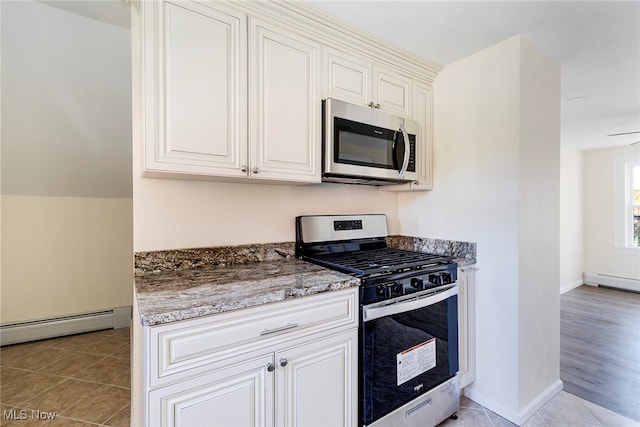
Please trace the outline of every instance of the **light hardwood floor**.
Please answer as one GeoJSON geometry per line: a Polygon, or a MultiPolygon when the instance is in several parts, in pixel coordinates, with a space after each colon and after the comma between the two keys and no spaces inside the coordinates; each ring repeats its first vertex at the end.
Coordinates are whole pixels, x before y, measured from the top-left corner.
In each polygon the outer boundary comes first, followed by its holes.
{"type": "Polygon", "coordinates": [[[561,296],[561,337],[560,376],[564,384],[565,391],[640,422],[640,294],[611,289],[583,285],[561,296]]]}

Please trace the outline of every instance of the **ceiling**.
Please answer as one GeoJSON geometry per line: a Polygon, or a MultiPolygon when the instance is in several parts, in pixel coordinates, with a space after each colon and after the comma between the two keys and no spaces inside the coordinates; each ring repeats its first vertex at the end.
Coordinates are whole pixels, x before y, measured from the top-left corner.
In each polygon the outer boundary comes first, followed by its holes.
{"type": "Polygon", "coordinates": [[[562,145],[584,149],[602,148],[630,144],[640,141],[640,133],[615,136],[607,135],[640,131],[640,1],[408,1],[315,1],[308,3],[338,18],[431,61],[445,66],[515,35],[519,34],[562,66],[562,145]]]}
{"type": "MultiPolygon", "coordinates": [[[[315,0],[306,2],[325,12],[431,61],[445,66],[515,35],[520,34],[562,66],[562,144],[583,149],[600,148],[631,144],[640,141],[640,86],[640,0],[622,1],[466,1],[448,0],[444,1],[315,0]],[[626,135],[607,136],[634,132],[626,135]]],[[[128,6],[121,0],[95,1],[74,1],[54,0],[45,3],[118,26],[129,27],[128,6]]]]}

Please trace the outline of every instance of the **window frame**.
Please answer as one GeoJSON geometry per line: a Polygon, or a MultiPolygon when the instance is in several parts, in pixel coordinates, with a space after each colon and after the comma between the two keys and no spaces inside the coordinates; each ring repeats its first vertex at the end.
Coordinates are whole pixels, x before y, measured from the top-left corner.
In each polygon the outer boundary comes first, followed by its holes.
{"type": "Polygon", "coordinates": [[[627,185],[626,208],[627,217],[625,221],[628,228],[625,233],[627,241],[627,245],[626,246],[634,248],[640,248],[640,236],[635,236],[634,222],[635,222],[634,208],[640,208],[640,200],[637,204],[635,201],[635,186],[634,184],[635,180],[640,181],[640,161],[626,163],[627,169],[626,173],[627,177],[627,185]],[[635,174],[639,174],[636,178],[635,174]]]}

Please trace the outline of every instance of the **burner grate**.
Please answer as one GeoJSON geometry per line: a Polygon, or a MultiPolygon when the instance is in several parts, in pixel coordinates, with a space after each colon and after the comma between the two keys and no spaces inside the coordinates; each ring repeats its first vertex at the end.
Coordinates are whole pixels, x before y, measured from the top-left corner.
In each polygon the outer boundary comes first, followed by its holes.
{"type": "Polygon", "coordinates": [[[453,257],[422,253],[389,248],[383,248],[381,249],[365,250],[354,252],[346,252],[328,253],[312,256],[310,259],[329,267],[345,272],[352,273],[360,276],[365,275],[385,274],[390,273],[423,268],[438,265],[451,264],[453,257]]]}

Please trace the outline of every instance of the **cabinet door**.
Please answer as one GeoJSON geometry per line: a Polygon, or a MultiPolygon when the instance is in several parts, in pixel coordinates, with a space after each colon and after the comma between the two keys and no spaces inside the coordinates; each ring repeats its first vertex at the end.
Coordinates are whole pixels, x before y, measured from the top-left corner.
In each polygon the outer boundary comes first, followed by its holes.
{"type": "Polygon", "coordinates": [[[417,135],[416,154],[418,170],[418,183],[413,183],[416,189],[425,190],[429,190],[433,188],[432,173],[432,97],[432,91],[430,87],[424,84],[416,83],[414,93],[414,100],[413,119],[419,123],[419,134],[417,135]]]}
{"type": "Polygon", "coordinates": [[[412,109],[411,101],[412,83],[412,79],[386,69],[374,67],[374,83],[376,94],[376,104],[379,104],[379,109],[405,117],[411,117],[412,109]]]}
{"type": "Polygon", "coordinates": [[[371,64],[363,60],[360,60],[352,56],[346,59],[345,55],[330,49],[326,49],[324,57],[324,86],[323,93],[325,98],[329,97],[356,104],[363,105],[367,105],[372,101],[371,90],[372,68],[371,64]]]}
{"type": "Polygon", "coordinates": [[[247,158],[246,108],[246,16],[237,12],[189,2],[181,2],[177,5],[169,2],[141,2],[144,9],[144,106],[145,172],[161,171],[202,175],[247,176],[242,170],[247,158]]]}
{"type": "Polygon", "coordinates": [[[274,418],[274,395],[273,390],[274,373],[268,371],[268,365],[273,363],[273,355],[267,355],[206,375],[155,390],[150,392],[149,425],[168,427],[187,426],[191,427],[198,426],[252,427],[273,426],[274,418]]]}
{"type": "Polygon", "coordinates": [[[475,267],[466,267],[459,270],[458,281],[459,286],[458,305],[459,343],[459,366],[460,388],[463,388],[475,381],[475,275],[475,267]]]}
{"type": "Polygon", "coordinates": [[[320,45],[275,24],[250,18],[250,92],[249,103],[252,107],[250,118],[250,171],[252,179],[283,180],[307,182],[320,182],[321,138],[321,110],[319,61],[320,45]]]}
{"type": "Polygon", "coordinates": [[[349,331],[280,352],[276,353],[277,374],[276,397],[277,404],[276,413],[276,426],[296,427],[316,426],[321,427],[357,426],[357,328],[349,331]]]}

